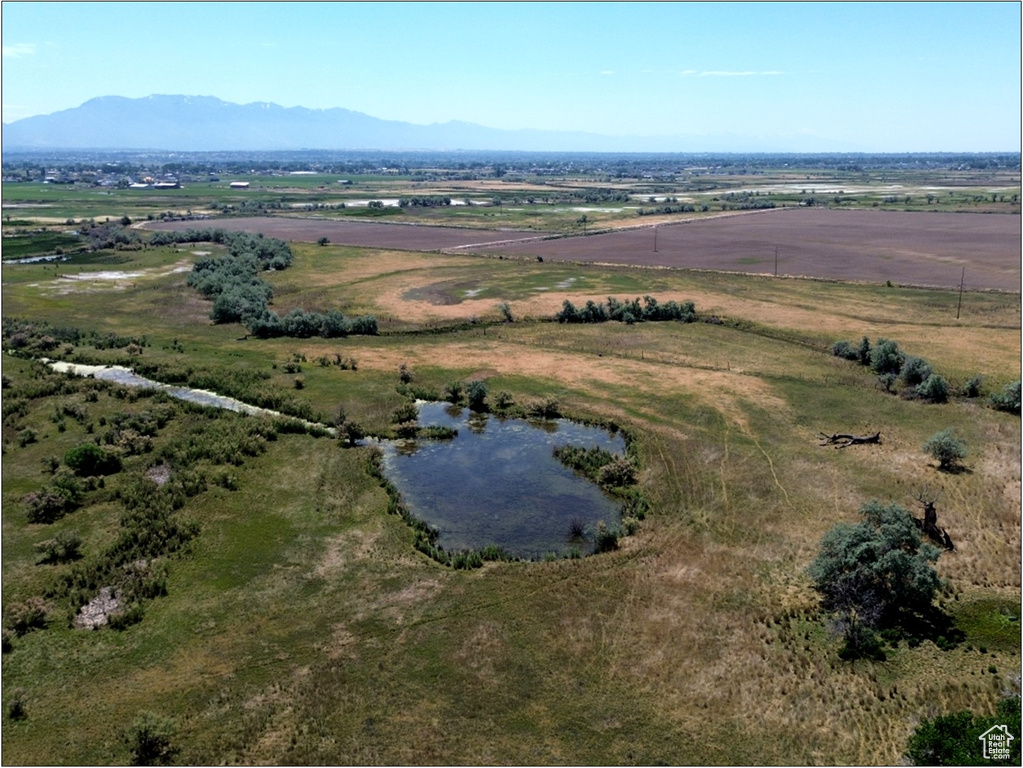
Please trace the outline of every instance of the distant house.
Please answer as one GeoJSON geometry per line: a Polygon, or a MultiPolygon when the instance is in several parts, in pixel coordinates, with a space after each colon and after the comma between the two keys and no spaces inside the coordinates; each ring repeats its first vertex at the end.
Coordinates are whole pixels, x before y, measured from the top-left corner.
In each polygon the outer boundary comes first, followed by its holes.
{"type": "Polygon", "coordinates": [[[180,188],[180,184],[176,181],[165,181],[161,182],[154,183],[154,189],[175,189],[180,188]]]}
{"type": "Polygon", "coordinates": [[[230,188],[239,189],[244,189],[250,187],[250,182],[244,181],[234,181],[229,183],[230,188]]]}
{"type": "Polygon", "coordinates": [[[129,189],[147,189],[151,186],[146,183],[133,183],[129,185],[129,189]]]}

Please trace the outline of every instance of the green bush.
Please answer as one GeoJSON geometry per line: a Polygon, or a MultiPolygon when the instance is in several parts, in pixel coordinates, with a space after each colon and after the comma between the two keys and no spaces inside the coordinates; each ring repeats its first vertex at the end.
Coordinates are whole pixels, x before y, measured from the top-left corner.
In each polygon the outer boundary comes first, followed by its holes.
{"type": "Polygon", "coordinates": [[[997,410],[1008,412],[1019,416],[1021,412],[1021,383],[1018,379],[1017,381],[1005,386],[1001,393],[992,394],[990,398],[991,406],[997,410]]]}
{"type": "Polygon", "coordinates": [[[22,636],[35,629],[45,628],[49,609],[45,601],[39,597],[34,597],[22,602],[16,603],[10,606],[8,610],[10,628],[18,637],[22,636]]]}
{"type": "Polygon", "coordinates": [[[493,406],[494,410],[500,413],[505,411],[514,406],[514,399],[510,392],[502,390],[495,393],[493,400],[493,406]]]}
{"type": "Polygon", "coordinates": [[[1021,731],[1020,697],[1016,695],[1003,698],[998,703],[996,714],[989,716],[976,716],[969,710],[924,719],[917,727],[908,742],[905,756],[915,765],[939,766],[952,765],[1020,765],[1021,759],[1020,743],[1023,739],[1021,731]],[[1013,738],[1010,744],[1010,754],[1004,759],[984,758],[984,743],[980,737],[994,726],[1005,726],[1013,738]]]}
{"type": "Polygon", "coordinates": [[[78,475],[83,476],[109,475],[121,471],[121,458],[115,453],[103,449],[94,443],[88,442],[79,445],[71,449],[65,454],[64,463],[78,475]]]}
{"type": "Polygon", "coordinates": [[[630,460],[624,457],[614,457],[610,462],[601,467],[596,476],[597,484],[607,488],[618,488],[636,484],[636,467],[630,460]]]}
{"type": "Polygon", "coordinates": [[[833,343],[832,348],[832,354],[844,359],[857,361],[860,359],[858,349],[847,341],[838,341],[833,343]]]}
{"type": "Polygon", "coordinates": [[[80,558],[82,541],[78,531],[60,531],[54,539],[43,541],[36,545],[36,549],[42,553],[44,562],[62,563],[76,560],[80,558]]]}
{"type": "Polygon", "coordinates": [[[418,421],[419,416],[417,406],[413,403],[404,403],[396,408],[392,415],[391,421],[395,424],[414,423],[418,421]]]}
{"type": "Polygon", "coordinates": [[[929,454],[939,462],[939,468],[946,471],[953,470],[959,466],[959,462],[967,456],[967,452],[964,441],[956,437],[953,429],[949,428],[937,433],[922,445],[922,449],[929,454]]]}
{"type": "Polygon", "coordinates": [[[943,403],[947,401],[949,389],[947,381],[941,375],[933,374],[924,379],[915,389],[914,394],[918,397],[933,403],[943,403]]]}
{"type": "Polygon", "coordinates": [[[616,527],[611,527],[602,521],[599,521],[594,532],[594,550],[598,553],[603,553],[612,551],[617,549],[619,545],[619,540],[622,534],[621,530],[616,527]]]}
{"type": "Polygon", "coordinates": [[[930,377],[932,373],[931,367],[926,361],[921,358],[913,356],[906,356],[900,373],[900,377],[907,386],[916,386],[920,384],[930,377]]]}
{"type": "Polygon", "coordinates": [[[877,344],[869,351],[871,371],[877,374],[893,374],[898,375],[906,358],[895,341],[879,338],[877,344]]]}
{"type": "Polygon", "coordinates": [[[487,410],[486,401],[488,390],[485,382],[481,380],[471,380],[466,387],[466,393],[469,409],[480,412],[487,410]]]}
{"type": "Polygon", "coordinates": [[[457,381],[449,383],[445,387],[445,399],[454,404],[460,404],[461,402],[463,391],[463,386],[462,382],[457,381]]]}

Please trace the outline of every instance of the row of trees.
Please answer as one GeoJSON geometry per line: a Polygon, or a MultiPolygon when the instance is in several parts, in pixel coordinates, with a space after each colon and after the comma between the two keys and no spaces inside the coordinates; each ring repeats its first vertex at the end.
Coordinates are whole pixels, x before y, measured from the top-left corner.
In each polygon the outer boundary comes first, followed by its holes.
{"type": "MultiPolygon", "coordinates": [[[[947,401],[950,390],[948,383],[943,377],[934,373],[930,364],[925,359],[906,354],[900,349],[897,342],[880,337],[873,347],[866,335],[857,346],[845,340],[832,345],[832,354],[868,366],[888,392],[892,392],[897,384],[902,383],[902,395],[939,403],[947,401]]],[[[964,391],[966,395],[979,389],[979,379],[971,382],[964,391]]]]}
{"type": "Polygon", "coordinates": [[[399,207],[403,208],[410,207],[442,207],[451,205],[451,198],[448,196],[416,196],[412,197],[399,199],[399,207]]]}
{"type": "Polygon", "coordinates": [[[374,335],[378,333],[377,320],[373,315],[347,316],[337,310],[330,310],[326,313],[307,312],[300,308],[294,308],[282,317],[277,315],[274,311],[264,308],[259,315],[245,317],[243,321],[250,333],[258,338],[287,337],[307,338],[315,336],[326,338],[340,338],[352,335],[374,335]]]}
{"type": "MultiPolygon", "coordinates": [[[[945,402],[954,391],[942,376],[934,373],[932,367],[925,359],[906,354],[895,341],[880,337],[873,346],[865,335],[858,344],[848,341],[837,341],[832,346],[832,352],[836,356],[859,363],[867,367],[878,376],[878,380],[888,392],[898,392],[904,397],[914,397],[937,403],[945,402]]],[[[1020,415],[1020,380],[1004,387],[1000,393],[994,393],[989,396],[989,404],[995,409],[1020,415]]],[[[981,380],[979,376],[970,379],[957,393],[971,399],[981,394],[981,380]]]]}
{"type": "Polygon", "coordinates": [[[606,304],[588,300],[582,309],[576,308],[569,300],[565,300],[561,311],[554,316],[559,323],[600,323],[610,321],[619,321],[628,324],[647,321],[676,321],[688,323],[696,320],[695,305],[690,301],[679,303],[673,300],[661,303],[651,296],[644,296],[641,304],[639,299],[621,301],[613,297],[608,297],[606,304]]]}

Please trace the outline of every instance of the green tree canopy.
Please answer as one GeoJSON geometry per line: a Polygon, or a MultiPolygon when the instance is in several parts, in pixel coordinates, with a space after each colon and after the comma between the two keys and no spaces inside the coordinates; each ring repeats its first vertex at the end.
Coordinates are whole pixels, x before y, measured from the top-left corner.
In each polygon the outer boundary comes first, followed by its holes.
{"type": "Polygon", "coordinates": [[[853,621],[875,628],[887,623],[896,623],[902,613],[924,613],[930,608],[941,581],[932,565],[940,553],[938,549],[922,541],[910,512],[896,504],[885,505],[873,500],[860,509],[865,520],[855,525],[843,523],[836,526],[823,537],[819,554],[808,569],[814,587],[822,596],[823,607],[853,621]]]}

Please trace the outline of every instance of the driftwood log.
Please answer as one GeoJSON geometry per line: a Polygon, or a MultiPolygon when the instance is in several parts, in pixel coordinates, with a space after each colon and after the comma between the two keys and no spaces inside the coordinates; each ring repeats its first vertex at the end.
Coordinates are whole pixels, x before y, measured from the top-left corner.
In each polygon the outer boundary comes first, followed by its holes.
{"type": "Polygon", "coordinates": [[[819,433],[822,439],[821,446],[828,445],[833,445],[837,448],[844,448],[851,445],[868,444],[879,444],[881,441],[880,431],[870,435],[857,435],[837,433],[830,435],[819,433]]]}
{"type": "Polygon", "coordinates": [[[917,496],[917,500],[924,506],[924,519],[914,517],[913,520],[917,527],[935,543],[943,547],[948,551],[955,551],[955,546],[946,529],[938,526],[937,521],[936,505],[934,500],[926,500],[921,496],[917,496]]]}

